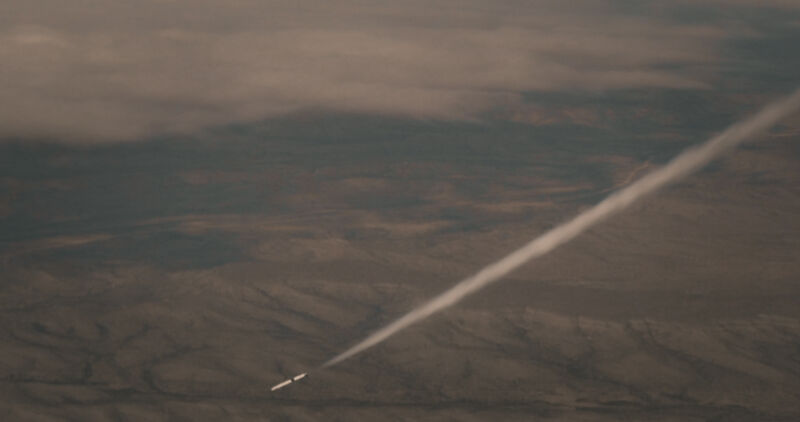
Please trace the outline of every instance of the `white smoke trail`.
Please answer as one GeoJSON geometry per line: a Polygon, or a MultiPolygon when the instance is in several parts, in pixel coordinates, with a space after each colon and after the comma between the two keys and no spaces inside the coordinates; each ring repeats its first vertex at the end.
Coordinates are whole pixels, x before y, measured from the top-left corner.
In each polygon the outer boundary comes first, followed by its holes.
{"type": "Polygon", "coordinates": [[[598,223],[629,206],[638,199],[686,176],[707,164],[723,152],[736,146],[747,138],[767,129],[800,107],[800,89],[788,97],[771,104],[755,115],[732,126],[703,144],[687,149],[663,167],[652,172],[625,188],[611,195],[593,207],[538,237],[500,260],[487,266],[474,275],[465,279],[428,302],[374,333],[344,352],[326,362],[322,367],[329,367],[345,360],[385,340],[403,329],[455,304],[468,295],[475,292],[500,279],[530,260],[541,256],[576,237],[598,223]]]}

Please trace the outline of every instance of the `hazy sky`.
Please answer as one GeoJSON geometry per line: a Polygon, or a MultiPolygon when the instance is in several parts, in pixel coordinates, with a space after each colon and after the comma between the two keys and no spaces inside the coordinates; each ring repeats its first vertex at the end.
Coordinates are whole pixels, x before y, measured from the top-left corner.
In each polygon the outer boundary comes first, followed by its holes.
{"type": "Polygon", "coordinates": [[[504,117],[530,108],[523,103],[526,92],[588,91],[601,92],[634,88],[671,88],[702,90],[718,88],[725,72],[741,66],[728,50],[731,42],[761,39],[800,27],[800,2],[790,0],[750,1],[508,1],[272,1],[144,0],[133,2],[98,0],[13,0],[0,3],[0,133],[0,137],[91,142],[137,139],[174,131],[187,132],[229,123],[255,121],[300,110],[326,110],[439,119],[480,119],[499,111],[504,117]]]}

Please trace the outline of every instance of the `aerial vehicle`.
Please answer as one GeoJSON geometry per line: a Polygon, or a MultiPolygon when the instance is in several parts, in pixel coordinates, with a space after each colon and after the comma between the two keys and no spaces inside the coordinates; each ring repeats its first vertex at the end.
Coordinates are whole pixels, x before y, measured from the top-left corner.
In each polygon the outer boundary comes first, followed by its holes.
{"type": "Polygon", "coordinates": [[[271,387],[271,391],[275,391],[280,389],[294,382],[296,382],[306,377],[308,373],[302,373],[297,375],[271,387]]]}

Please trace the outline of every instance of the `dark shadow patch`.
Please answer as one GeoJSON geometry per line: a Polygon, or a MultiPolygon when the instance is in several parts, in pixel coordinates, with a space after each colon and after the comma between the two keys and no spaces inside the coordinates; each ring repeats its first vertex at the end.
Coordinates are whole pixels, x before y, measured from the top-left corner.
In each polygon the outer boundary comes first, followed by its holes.
{"type": "Polygon", "coordinates": [[[190,235],[172,231],[161,231],[153,233],[137,233],[119,237],[106,241],[44,253],[35,254],[37,258],[69,261],[86,264],[103,265],[104,263],[129,262],[162,268],[168,270],[203,269],[240,261],[246,258],[243,249],[231,238],[221,234],[205,234],[201,236],[190,235]]]}

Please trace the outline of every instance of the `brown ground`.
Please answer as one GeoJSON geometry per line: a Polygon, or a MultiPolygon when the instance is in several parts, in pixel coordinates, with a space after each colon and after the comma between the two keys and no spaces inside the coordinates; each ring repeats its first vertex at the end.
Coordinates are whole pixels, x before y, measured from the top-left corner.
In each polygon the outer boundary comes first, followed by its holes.
{"type": "MultiPolygon", "coordinates": [[[[715,168],[651,198],[495,286],[457,306],[332,369],[315,372],[314,367],[432,295],[599,199],[553,200],[551,192],[570,192],[570,184],[530,178],[519,172],[485,186],[485,193],[471,198],[449,183],[346,175],[293,194],[286,203],[320,202],[303,213],[270,215],[194,214],[141,223],[142,233],[168,221],[179,232],[201,237],[224,233],[242,248],[245,257],[209,267],[179,268],[117,259],[95,266],[48,253],[92,244],[109,251],[121,247],[99,228],[95,233],[16,243],[3,252],[0,298],[0,417],[4,420],[557,420],[586,421],[799,420],[800,411],[800,164],[787,141],[772,141],[766,147],[740,151],[715,168]],[[357,201],[395,192],[429,201],[406,212],[353,206],[357,201]],[[310,368],[310,378],[274,394],[268,386],[310,368]],[[461,213],[455,221],[443,211],[461,213]],[[541,187],[526,196],[529,185],[541,187]]],[[[642,172],[643,161],[605,159],[615,165],[614,183],[626,183],[630,172],[642,172]]],[[[228,174],[226,183],[275,184],[274,177],[228,174]]],[[[223,175],[194,173],[185,177],[200,186],[223,175]]]]}

